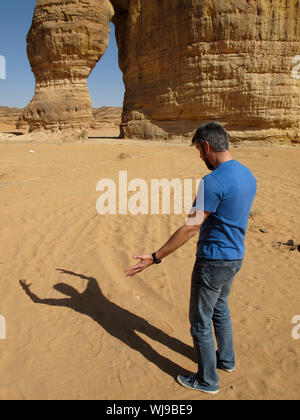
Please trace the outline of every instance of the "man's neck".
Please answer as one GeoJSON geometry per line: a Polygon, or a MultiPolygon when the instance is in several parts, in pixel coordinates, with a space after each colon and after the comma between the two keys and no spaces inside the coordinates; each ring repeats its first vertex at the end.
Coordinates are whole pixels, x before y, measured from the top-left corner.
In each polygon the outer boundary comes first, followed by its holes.
{"type": "Polygon", "coordinates": [[[215,163],[215,169],[223,163],[226,162],[233,160],[233,158],[230,152],[228,151],[224,152],[222,152],[216,153],[215,163]]]}

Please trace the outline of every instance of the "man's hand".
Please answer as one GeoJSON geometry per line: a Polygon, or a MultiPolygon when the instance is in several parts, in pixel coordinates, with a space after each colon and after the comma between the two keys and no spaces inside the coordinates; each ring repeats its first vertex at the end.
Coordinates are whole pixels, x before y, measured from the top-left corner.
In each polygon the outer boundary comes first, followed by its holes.
{"type": "Polygon", "coordinates": [[[133,256],[133,259],[139,259],[140,261],[139,263],[126,269],[124,272],[126,273],[126,277],[131,277],[141,272],[155,263],[154,262],[152,255],[143,255],[141,256],[133,256]]]}

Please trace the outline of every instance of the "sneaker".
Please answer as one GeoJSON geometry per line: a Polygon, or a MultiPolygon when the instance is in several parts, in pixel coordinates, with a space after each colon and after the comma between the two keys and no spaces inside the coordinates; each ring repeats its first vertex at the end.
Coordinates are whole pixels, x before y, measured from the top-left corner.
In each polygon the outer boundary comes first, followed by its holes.
{"type": "Polygon", "coordinates": [[[236,369],[234,368],[230,368],[232,369],[224,367],[223,367],[220,365],[218,365],[217,368],[218,369],[222,370],[226,372],[231,373],[235,371],[236,369]]]}
{"type": "Polygon", "coordinates": [[[227,368],[223,366],[222,365],[219,359],[218,352],[217,350],[216,352],[217,368],[218,369],[222,370],[226,372],[230,373],[235,371],[235,367],[233,368],[227,368]]]}
{"type": "Polygon", "coordinates": [[[209,394],[217,394],[220,390],[216,387],[205,387],[201,385],[200,385],[198,380],[197,375],[186,375],[188,376],[179,375],[177,378],[178,383],[183,386],[189,389],[198,391],[203,392],[209,394]]]}

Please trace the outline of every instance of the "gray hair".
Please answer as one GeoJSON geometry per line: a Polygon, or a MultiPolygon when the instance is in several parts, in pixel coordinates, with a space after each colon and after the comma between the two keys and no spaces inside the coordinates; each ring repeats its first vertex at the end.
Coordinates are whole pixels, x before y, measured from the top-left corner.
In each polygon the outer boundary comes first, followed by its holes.
{"type": "Polygon", "coordinates": [[[192,140],[192,145],[199,144],[202,148],[204,144],[207,141],[211,147],[217,152],[226,152],[229,148],[229,136],[227,132],[222,125],[216,122],[208,122],[199,127],[192,140]]]}

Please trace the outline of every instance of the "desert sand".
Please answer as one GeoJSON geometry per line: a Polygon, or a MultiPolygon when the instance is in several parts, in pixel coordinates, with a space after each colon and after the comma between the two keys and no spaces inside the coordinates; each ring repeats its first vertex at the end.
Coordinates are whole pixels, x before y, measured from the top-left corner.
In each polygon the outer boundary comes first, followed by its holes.
{"type": "Polygon", "coordinates": [[[258,181],[258,191],[249,222],[245,262],[235,281],[230,300],[236,342],[237,370],[230,374],[220,371],[220,393],[214,397],[181,388],[174,379],[177,374],[196,371],[188,320],[190,277],[195,258],[196,237],[158,266],[151,267],[140,275],[129,279],[125,277],[124,270],[133,263],[132,254],[155,252],[183,222],[186,215],[99,215],[96,210],[96,202],[100,193],[96,191],[96,183],[103,178],[118,179],[119,170],[127,170],[129,179],[142,178],[149,182],[151,178],[200,178],[208,172],[194,148],[184,144],[121,140],[111,131],[89,136],[89,141],[82,143],[21,143],[18,137],[0,137],[0,171],[1,216],[0,235],[0,313],[6,319],[6,340],[0,340],[0,399],[130,399],[137,400],[168,399],[196,400],[287,399],[294,400],[300,398],[300,341],[292,338],[292,318],[300,313],[299,301],[300,253],[285,246],[274,248],[274,242],[292,239],[300,244],[299,192],[300,184],[300,147],[241,145],[232,149],[233,156],[252,170],[258,181]]]}

